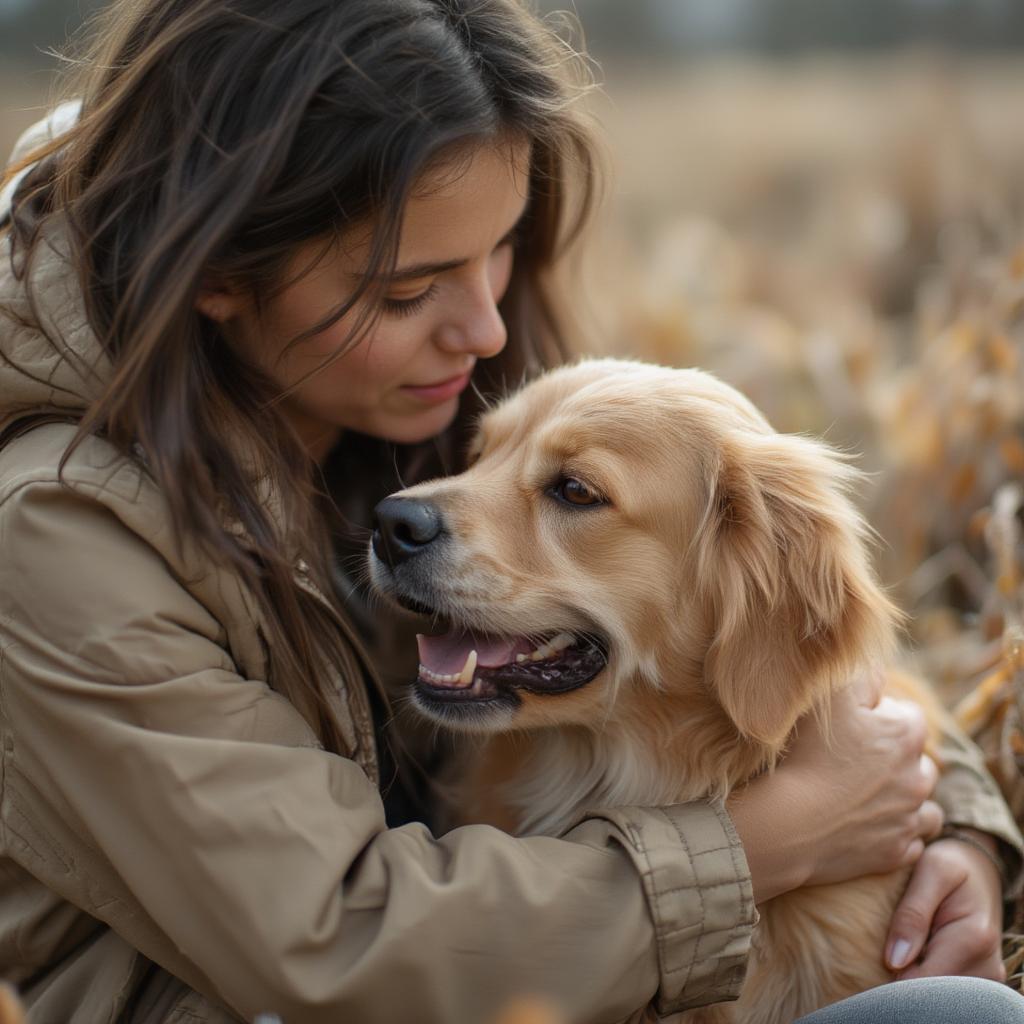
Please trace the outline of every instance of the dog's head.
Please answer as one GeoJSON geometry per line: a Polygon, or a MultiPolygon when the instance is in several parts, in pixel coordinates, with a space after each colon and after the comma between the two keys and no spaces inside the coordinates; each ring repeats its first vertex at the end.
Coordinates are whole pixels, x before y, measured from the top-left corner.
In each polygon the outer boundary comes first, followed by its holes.
{"type": "Polygon", "coordinates": [[[738,733],[756,744],[778,747],[797,720],[865,661],[880,656],[891,639],[894,611],[873,578],[865,553],[865,526],[845,494],[858,474],[832,449],[802,437],[776,434],[744,396],[704,372],[601,359],[550,372],[484,416],[465,473],[401,491],[382,502],[369,557],[376,588],[407,608],[435,617],[432,636],[422,637],[414,701],[422,711],[455,727],[485,730],[572,724],[602,726],[613,712],[665,700],[724,716],[738,733]]]}

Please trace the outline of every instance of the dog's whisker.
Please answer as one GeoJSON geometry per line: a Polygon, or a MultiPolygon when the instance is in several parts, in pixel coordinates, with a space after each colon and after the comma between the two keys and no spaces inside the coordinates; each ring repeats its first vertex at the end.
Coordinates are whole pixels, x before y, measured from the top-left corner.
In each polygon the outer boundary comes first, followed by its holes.
{"type": "Polygon", "coordinates": [[[407,486],[398,463],[398,449],[396,445],[390,444],[392,467],[400,490],[406,490],[407,486]]]}
{"type": "Polygon", "coordinates": [[[483,393],[480,389],[476,381],[471,379],[470,385],[474,394],[481,406],[484,412],[489,412],[494,408],[495,404],[493,399],[483,393]]]}

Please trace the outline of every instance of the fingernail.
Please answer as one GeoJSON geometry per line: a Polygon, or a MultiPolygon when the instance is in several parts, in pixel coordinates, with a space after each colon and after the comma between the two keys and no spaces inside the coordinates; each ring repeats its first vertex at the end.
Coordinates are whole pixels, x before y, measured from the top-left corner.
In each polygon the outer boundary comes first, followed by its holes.
{"type": "Polygon", "coordinates": [[[906,966],[909,961],[909,956],[911,949],[911,944],[908,940],[902,939],[897,939],[893,943],[890,949],[889,960],[890,966],[895,969],[899,970],[906,966]]]}

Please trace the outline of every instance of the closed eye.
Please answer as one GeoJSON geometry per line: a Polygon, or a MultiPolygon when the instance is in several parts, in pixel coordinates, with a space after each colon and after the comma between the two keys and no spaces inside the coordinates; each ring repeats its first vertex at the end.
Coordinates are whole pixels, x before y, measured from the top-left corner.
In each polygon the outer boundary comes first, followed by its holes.
{"type": "MultiPolygon", "coordinates": [[[[437,280],[417,295],[409,298],[394,298],[384,297],[381,301],[381,306],[385,312],[397,317],[413,315],[421,310],[434,296],[437,290],[437,280]]],[[[410,280],[430,274],[438,275],[464,265],[466,260],[455,260],[447,263],[428,265],[427,264],[395,271],[388,279],[392,282],[410,280]]],[[[497,244],[493,252],[510,245],[514,250],[524,233],[524,223],[528,214],[524,211],[515,224],[497,244]]]]}
{"type": "Polygon", "coordinates": [[[385,312],[397,317],[413,315],[421,310],[434,296],[437,290],[437,283],[433,282],[419,294],[413,297],[400,299],[385,297],[380,301],[385,312]]]}

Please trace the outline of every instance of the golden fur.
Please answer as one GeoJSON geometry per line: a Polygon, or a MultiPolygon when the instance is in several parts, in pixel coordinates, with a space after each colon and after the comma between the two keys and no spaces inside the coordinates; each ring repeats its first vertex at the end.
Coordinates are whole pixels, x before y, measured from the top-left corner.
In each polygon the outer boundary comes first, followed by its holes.
{"type": "MultiPolygon", "coordinates": [[[[566,694],[521,692],[519,707],[454,724],[480,734],[459,774],[457,800],[465,820],[488,821],[518,833],[562,833],[590,807],[663,804],[726,795],[779,760],[798,717],[817,709],[858,671],[891,656],[898,614],[877,583],[864,550],[868,531],[847,495],[860,476],[839,453],[808,438],[776,434],[744,396],[704,372],[601,359],[550,372],[484,416],[467,472],[404,491],[401,496],[428,501],[443,514],[447,541],[420,601],[465,625],[496,634],[598,633],[608,639],[608,666],[594,680],[566,694]],[[581,479],[604,500],[600,507],[575,509],[551,498],[552,481],[581,479]]],[[[784,1024],[825,1004],[890,979],[881,958],[890,915],[907,876],[902,873],[790,893],[762,906],[750,968],[739,1002],[685,1013],[687,1022],[784,1024]]],[[[932,699],[910,679],[902,683],[928,704],[932,699]]],[[[394,591],[378,566],[373,573],[384,592],[394,591]]]]}

